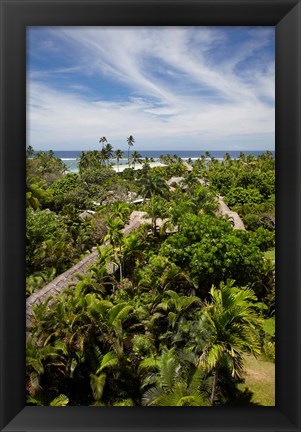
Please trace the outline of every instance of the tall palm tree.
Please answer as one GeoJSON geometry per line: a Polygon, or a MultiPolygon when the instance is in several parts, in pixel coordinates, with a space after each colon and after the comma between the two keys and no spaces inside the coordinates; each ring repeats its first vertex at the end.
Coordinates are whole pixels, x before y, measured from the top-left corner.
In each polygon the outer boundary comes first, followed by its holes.
{"type": "Polygon", "coordinates": [[[119,149],[118,148],[115,152],[115,156],[117,161],[118,171],[119,173],[119,163],[120,159],[124,158],[123,157],[123,152],[119,149]]]}
{"type": "Polygon", "coordinates": [[[108,219],[107,224],[107,233],[105,237],[104,238],[104,242],[109,241],[113,248],[120,245],[122,241],[123,237],[122,228],[124,224],[123,223],[120,218],[117,218],[113,219],[108,219]]]}
{"type": "Polygon", "coordinates": [[[89,159],[87,155],[87,153],[83,152],[82,151],[79,157],[78,162],[79,172],[81,173],[84,169],[88,168],[89,164],[89,159]]]}
{"type": "Polygon", "coordinates": [[[233,287],[234,281],[227,280],[226,284],[222,282],[219,289],[212,286],[210,292],[211,298],[211,302],[205,302],[202,316],[204,332],[210,332],[202,354],[200,357],[198,364],[203,367],[209,372],[213,372],[214,376],[211,395],[211,403],[214,404],[218,384],[219,370],[222,365],[226,365],[230,368],[233,378],[241,378],[243,369],[243,352],[250,352],[255,355],[260,354],[260,345],[258,337],[258,329],[262,321],[254,306],[254,302],[257,300],[252,290],[247,288],[237,288],[233,287]]]}
{"type": "Polygon", "coordinates": [[[134,151],[131,156],[131,161],[133,164],[134,170],[135,168],[136,161],[137,162],[141,164],[143,162],[141,154],[137,151],[134,151]]]}
{"type": "Polygon", "coordinates": [[[115,201],[111,206],[110,212],[113,217],[116,218],[116,217],[120,219],[123,223],[126,223],[128,220],[129,216],[131,212],[129,205],[127,203],[120,201],[115,201]]]}
{"type": "Polygon", "coordinates": [[[82,152],[80,155],[78,164],[80,173],[81,175],[83,171],[88,168],[95,168],[99,167],[102,162],[102,152],[103,151],[99,152],[96,150],[92,150],[94,151],[82,152]]]}
{"type": "Polygon", "coordinates": [[[104,136],[99,139],[99,143],[103,144],[102,145],[102,149],[104,147],[104,143],[107,143],[107,140],[105,136],[104,136]]]}
{"type": "MultiPolygon", "coordinates": [[[[115,253],[115,258],[116,260],[121,257],[121,251],[123,239],[124,236],[122,230],[123,225],[124,225],[120,218],[115,218],[117,219],[109,219],[107,222],[107,233],[105,237],[104,238],[104,242],[109,241],[112,246],[115,253]]],[[[120,271],[120,278],[122,281],[122,265],[121,263],[119,267],[120,271]]],[[[115,265],[113,262],[113,273],[115,270],[115,265]]]]}
{"type": "Polygon", "coordinates": [[[128,138],[127,136],[128,150],[128,165],[130,162],[130,158],[129,154],[130,150],[130,147],[133,146],[133,145],[135,141],[134,137],[131,134],[128,138]]]}
{"type": "Polygon", "coordinates": [[[108,159],[108,154],[104,146],[99,153],[101,162],[101,165],[105,165],[108,159]]]}
{"type": "Polygon", "coordinates": [[[105,159],[107,162],[107,166],[109,163],[109,162],[113,155],[113,148],[111,144],[109,143],[107,143],[103,148],[102,150],[104,151],[105,159]]]}
{"type": "Polygon", "coordinates": [[[28,158],[32,158],[32,157],[34,154],[34,150],[32,146],[30,144],[26,149],[26,155],[28,158]]]}
{"type": "Polygon", "coordinates": [[[153,234],[156,235],[157,233],[157,219],[159,218],[163,219],[166,215],[166,206],[165,201],[162,197],[158,196],[153,196],[155,197],[152,197],[148,204],[147,211],[147,216],[151,218],[152,222],[152,226],[153,234]]]}
{"type": "Polygon", "coordinates": [[[145,239],[141,232],[135,230],[125,237],[124,238],[122,252],[124,259],[125,263],[125,267],[127,270],[127,274],[130,275],[132,280],[134,279],[135,266],[136,262],[141,263],[143,259],[143,252],[145,245],[145,239]]]}

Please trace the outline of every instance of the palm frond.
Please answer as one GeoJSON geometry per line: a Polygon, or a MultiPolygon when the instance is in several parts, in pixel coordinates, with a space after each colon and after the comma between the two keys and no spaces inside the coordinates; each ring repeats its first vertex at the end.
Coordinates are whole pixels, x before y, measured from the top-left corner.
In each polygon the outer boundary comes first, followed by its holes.
{"type": "Polygon", "coordinates": [[[156,387],[153,387],[149,389],[143,394],[141,401],[143,406],[155,406],[158,402],[164,393],[163,390],[156,387]]]}
{"type": "Polygon", "coordinates": [[[104,355],[101,361],[100,367],[97,369],[96,374],[97,374],[106,368],[110,368],[118,365],[118,359],[115,353],[113,352],[108,352],[108,353],[104,355]]]}
{"type": "Polygon", "coordinates": [[[142,370],[147,369],[158,369],[160,365],[160,363],[156,358],[152,357],[147,357],[141,361],[138,367],[138,374],[140,374],[142,370]]]}
{"type": "Polygon", "coordinates": [[[102,374],[98,376],[94,374],[91,374],[90,377],[90,385],[92,390],[93,396],[96,401],[98,401],[102,398],[104,387],[106,380],[106,374],[102,374]]]}
{"type": "Polygon", "coordinates": [[[113,406],[134,406],[134,403],[132,399],[125,399],[114,403],[113,406]]]}
{"type": "Polygon", "coordinates": [[[110,316],[109,320],[111,324],[118,320],[122,321],[127,316],[130,311],[132,311],[132,306],[130,306],[123,302],[124,303],[120,303],[113,307],[110,312],[110,316]]]}
{"type": "Polygon", "coordinates": [[[69,398],[63,394],[60,394],[60,395],[51,401],[49,405],[52,406],[64,406],[68,405],[69,401],[69,398]]]}
{"type": "Polygon", "coordinates": [[[176,381],[180,367],[180,365],[174,355],[174,350],[168,350],[166,349],[162,351],[160,362],[161,360],[160,374],[162,387],[171,388],[176,381]]]}

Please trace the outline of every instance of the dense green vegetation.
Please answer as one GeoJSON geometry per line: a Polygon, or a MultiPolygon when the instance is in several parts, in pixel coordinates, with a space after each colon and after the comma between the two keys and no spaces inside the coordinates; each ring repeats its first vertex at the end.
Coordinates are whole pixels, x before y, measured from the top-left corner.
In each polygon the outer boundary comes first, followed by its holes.
{"type": "MultiPolygon", "coordinates": [[[[98,259],[86,274],[78,276],[78,281],[59,295],[36,307],[27,343],[27,383],[28,403],[37,405],[156,406],[200,406],[236,404],[243,395],[242,383],[245,376],[245,352],[275,361],[275,311],[274,264],[266,252],[275,247],[274,157],[268,152],[256,158],[242,154],[234,161],[227,154],[223,161],[198,159],[191,170],[176,156],[163,156],[164,166],[150,168],[149,161],[142,162],[138,152],[132,154],[132,167],[121,172],[112,171],[110,160],[115,154],[118,165],[122,154],[101,137],[102,150],[83,153],[79,159],[79,174],[66,173],[66,167],[52,154],[27,152],[27,179],[26,266],[28,295],[40,289],[57,275],[68,269],[94,248],[98,247],[98,259]],[[232,211],[237,211],[244,221],[246,230],[234,229],[230,219],[218,211],[217,195],[222,195],[232,211]],[[149,219],[125,236],[123,230],[132,212],[139,210],[149,219]],[[141,170],[133,170],[136,163],[141,163],[141,170]],[[168,182],[172,177],[183,177],[178,181],[168,182]],[[136,197],[141,199],[138,204],[132,204],[136,197]]],[[[134,145],[135,139],[131,136],[127,138],[128,148],[134,145]]]]}

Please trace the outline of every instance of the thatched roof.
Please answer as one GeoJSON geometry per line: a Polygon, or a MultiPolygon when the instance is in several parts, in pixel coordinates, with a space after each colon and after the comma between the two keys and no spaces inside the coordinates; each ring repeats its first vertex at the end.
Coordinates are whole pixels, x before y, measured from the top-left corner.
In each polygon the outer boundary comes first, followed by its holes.
{"type": "MultiPolygon", "coordinates": [[[[38,291],[29,296],[26,301],[26,325],[29,330],[33,313],[32,308],[36,305],[41,303],[49,297],[52,296],[54,297],[58,295],[65,289],[78,280],[76,276],[78,274],[86,274],[89,268],[98,258],[98,251],[96,250],[65,272],[55,278],[55,279],[38,291]]],[[[143,224],[147,223],[151,224],[151,219],[146,216],[147,212],[137,211],[132,211],[129,222],[123,229],[125,235],[138,228],[143,224]]],[[[220,213],[225,214],[234,219],[234,229],[245,229],[242,221],[236,212],[232,212],[226,205],[220,196],[216,198],[218,199],[220,207],[220,213]]],[[[166,221],[166,219],[157,219],[157,227],[160,228],[166,221]]],[[[176,231],[178,227],[175,227],[172,232],[176,231]]],[[[90,217],[92,215],[87,212],[90,217]]]]}
{"type": "Polygon", "coordinates": [[[183,165],[186,167],[188,171],[192,171],[193,169],[193,167],[189,164],[187,163],[189,162],[183,161],[183,165]]]}
{"type": "Polygon", "coordinates": [[[79,214],[79,217],[83,219],[87,218],[91,218],[93,215],[94,213],[95,215],[95,211],[89,210],[84,210],[83,212],[79,214]]]}
{"type": "MultiPolygon", "coordinates": [[[[51,296],[55,297],[61,293],[65,289],[69,287],[73,283],[78,281],[76,274],[83,274],[87,273],[89,268],[98,258],[98,250],[95,250],[75,265],[65,272],[58,276],[48,284],[38,291],[29,296],[26,301],[26,325],[29,330],[33,313],[33,307],[41,303],[51,296]]],[[[146,218],[146,212],[133,211],[130,217],[129,225],[128,223],[123,230],[125,235],[129,234],[133,230],[138,228],[145,223],[151,223],[151,219],[146,218]]],[[[160,226],[160,220],[158,220],[158,226],[160,226]]]]}
{"type": "Polygon", "coordinates": [[[225,215],[229,217],[229,219],[233,221],[233,229],[240,229],[245,230],[245,227],[243,222],[237,212],[231,211],[227,205],[225,203],[222,196],[218,195],[217,198],[219,205],[219,213],[225,215]]]}
{"type": "Polygon", "coordinates": [[[169,186],[173,184],[174,183],[178,184],[182,182],[182,181],[186,179],[183,177],[171,177],[167,182],[166,180],[166,184],[169,186]]]}
{"type": "Polygon", "coordinates": [[[32,294],[27,298],[26,303],[26,325],[28,329],[30,326],[32,315],[32,310],[33,306],[38,305],[51,296],[56,296],[58,295],[73,282],[77,281],[76,274],[80,273],[82,274],[86,273],[88,269],[96,260],[98,256],[98,250],[94,251],[75,265],[65,272],[58,276],[48,284],[38,291],[32,294]]]}

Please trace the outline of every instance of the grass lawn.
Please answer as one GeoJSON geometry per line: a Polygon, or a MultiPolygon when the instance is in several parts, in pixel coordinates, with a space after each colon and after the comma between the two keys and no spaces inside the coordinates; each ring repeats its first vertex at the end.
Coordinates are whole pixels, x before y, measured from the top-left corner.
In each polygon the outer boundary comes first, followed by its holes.
{"type": "Polygon", "coordinates": [[[270,259],[273,261],[275,261],[275,248],[274,248],[270,250],[269,250],[264,253],[265,258],[270,259]]]}
{"type": "Polygon", "coordinates": [[[244,357],[245,371],[246,369],[245,381],[243,384],[239,384],[239,389],[242,391],[250,391],[252,395],[250,402],[257,405],[268,406],[275,406],[275,365],[274,363],[261,358],[256,358],[250,355],[245,355],[244,357]]]}

